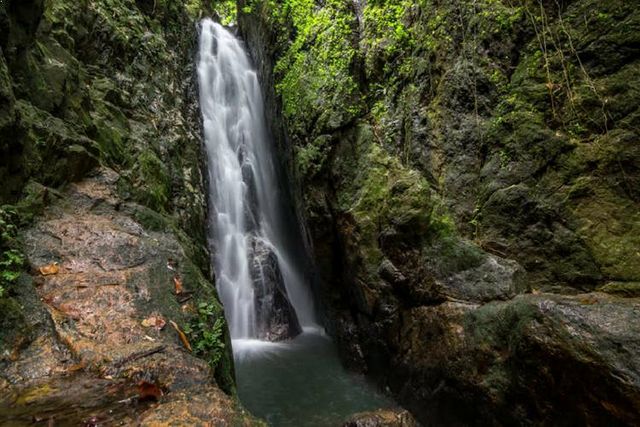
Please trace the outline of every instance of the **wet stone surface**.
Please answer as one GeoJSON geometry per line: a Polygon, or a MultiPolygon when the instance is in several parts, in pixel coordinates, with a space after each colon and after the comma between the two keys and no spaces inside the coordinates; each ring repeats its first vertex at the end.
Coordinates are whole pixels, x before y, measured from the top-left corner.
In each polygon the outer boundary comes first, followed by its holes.
{"type": "MultiPolygon", "coordinates": [[[[256,422],[242,410],[236,401],[216,387],[211,369],[206,362],[193,356],[185,347],[176,331],[168,322],[184,326],[194,311],[193,300],[180,300],[174,289],[174,278],[192,265],[172,231],[148,231],[129,216],[131,206],[123,204],[114,193],[118,175],[111,170],[101,169],[91,177],[69,187],[23,235],[26,254],[31,267],[32,284],[42,306],[28,309],[44,313],[37,325],[38,337],[23,348],[17,349],[0,378],[0,425],[28,425],[41,422],[45,425],[116,425],[120,424],[169,425],[178,420],[189,420],[188,425],[249,425],[256,422]]],[[[184,281],[185,289],[195,288],[197,284],[184,281]]]]}

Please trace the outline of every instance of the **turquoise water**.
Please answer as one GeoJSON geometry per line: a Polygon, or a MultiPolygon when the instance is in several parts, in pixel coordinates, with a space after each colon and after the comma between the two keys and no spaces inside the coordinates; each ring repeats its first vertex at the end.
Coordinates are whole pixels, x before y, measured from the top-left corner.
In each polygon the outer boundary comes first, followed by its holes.
{"type": "Polygon", "coordinates": [[[394,403],[379,392],[361,376],[346,371],[341,365],[333,341],[322,335],[305,333],[290,342],[284,343],[267,343],[255,341],[234,340],[234,351],[236,355],[236,373],[239,397],[246,408],[275,427],[321,427],[338,426],[353,413],[395,407],[394,403]]]}

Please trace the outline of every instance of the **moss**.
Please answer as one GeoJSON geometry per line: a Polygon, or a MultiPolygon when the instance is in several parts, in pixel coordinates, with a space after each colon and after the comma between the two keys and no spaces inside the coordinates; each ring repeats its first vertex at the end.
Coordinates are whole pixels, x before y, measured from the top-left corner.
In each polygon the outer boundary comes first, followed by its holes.
{"type": "Polygon", "coordinates": [[[343,2],[332,0],[318,8],[313,0],[289,0],[280,4],[265,1],[257,2],[251,6],[271,16],[280,23],[290,22],[292,27],[293,40],[275,66],[277,81],[276,88],[283,100],[283,113],[293,134],[301,136],[308,133],[318,135],[327,130],[335,129],[351,121],[363,108],[359,95],[358,84],[350,72],[356,60],[356,51],[354,47],[354,18],[348,6],[343,2]]]}
{"type": "Polygon", "coordinates": [[[31,223],[35,217],[41,214],[48,203],[51,193],[55,194],[57,192],[51,190],[39,183],[32,180],[24,187],[22,195],[20,199],[15,206],[15,209],[18,215],[21,226],[31,223]]]}
{"type": "Polygon", "coordinates": [[[10,355],[21,342],[24,341],[31,331],[26,321],[23,308],[13,297],[0,297],[0,360],[5,359],[6,355],[10,355]]]}
{"type": "Polygon", "coordinates": [[[165,216],[149,208],[142,206],[136,206],[133,213],[133,216],[137,222],[141,224],[146,230],[153,231],[165,231],[172,228],[171,227],[175,225],[165,216]]]}
{"type": "Polygon", "coordinates": [[[298,172],[302,177],[311,178],[319,172],[326,163],[330,149],[331,137],[326,135],[319,136],[321,137],[315,138],[310,144],[295,147],[295,158],[298,172]]]}
{"type": "Polygon", "coordinates": [[[19,293],[20,280],[25,267],[25,260],[17,236],[18,226],[20,221],[17,212],[12,207],[4,206],[0,210],[0,359],[4,358],[5,354],[9,354],[14,350],[14,346],[25,340],[30,330],[25,318],[24,311],[17,298],[19,293]]]}
{"type": "Polygon", "coordinates": [[[376,229],[382,224],[390,223],[397,227],[409,227],[416,231],[426,227],[429,222],[430,213],[428,209],[430,198],[430,187],[417,171],[404,168],[399,161],[385,152],[386,151],[374,142],[370,147],[355,181],[350,186],[350,190],[342,198],[342,203],[351,200],[349,209],[360,223],[376,229]]]}
{"type": "MultiPolygon", "coordinates": [[[[12,84],[4,57],[0,52],[0,130],[12,123],[15,117],[14,114],[14,106],[15,100],[11,84],[12,84]]],[[[4,141],[0,144],[0,149],[4,150],[6,142],[4,141]]]]}
{"type": "Polygon", "coordinates": [[[608,282],[603,286],[597,289],[598,291],[620,296],[624,297],[635,298],[640,298],[640,282],[608,282]]]}
{"type": "Polygon", "coordinates": [[[576,200],[574,213],[578,219],[578,234],[584,238],[585,243],[589,246],[605,277],[613,280],[628,281],[640,281],[640,254],[637,249],[640,245],[640,215],[635,204],[611,193],[608,189],[602,187],[602,183],[598,183],[592,187],[594,196],[576,200]]]}
{"type": "Polygon", "coordinates": [[[134,192],[136,200],[157,211],[164,211],[167,207],[167,203],[169,199],[169,191],[170,182],[167,170],[165,165],[156,155],[152,150],[145,150],[138,156],[136,164],[136,175],[133,181],[135,188],[134,192]]]}
{"type": "Polygon", "coordinates": [[[47,185],[56,186],[66,182],[76,180],[97,164],[96,156],[98,151],[93,141],[82,135],[76,127],[45,112],[24,101],[19,101],[15,104],[18,115],[19,136],[23,145],[22,157],[18,160],[22,162],[21,178],[25,181],[27,177],[32,177],[47,185]]]}

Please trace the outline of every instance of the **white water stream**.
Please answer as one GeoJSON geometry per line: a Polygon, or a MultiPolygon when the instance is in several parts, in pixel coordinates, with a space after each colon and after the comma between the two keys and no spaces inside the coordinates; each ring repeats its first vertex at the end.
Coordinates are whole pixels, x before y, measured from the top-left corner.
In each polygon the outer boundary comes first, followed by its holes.
{"type": "Polygon", "coordinates": [[[198,71],[201,107],[210,180],[211,216],[216,254],[214,262],[219,294],[224,305],[232,340],[251,340],[257,338],[259,320],[256,312],[255,291],[249,263],[252,241],[258,240],[276,255],[288,296],[303,329],[315,326],[313,303],[302,273],[297,267],[290,247],[286,244],[292,221],[287,221],[282,202],[281,189],[266,127],[261,92],[256,73],[253,69],[240,41],[222,26],[206,18],[201,25],[198,71]]]}
{"type": "MultiPolygon", "coordinates": [[[[267,133],[259,82],[240,41],[220,25],[205,18],[201,27],[198,70],[205,141],[208,159],[211,213],[215,253],[214,262],[218,291],[223,303],[232,338],[239,396],[246,407],[274,427],[319,427],[339,425],[345,417],[356,412],[392,405],[389,401],[370,388],[362,378],[345,371],[340,364],[335,346],[316,324],[311,296],[295,250],[296,223],[284,207],[283,184],[278,179],[273,147],[267,133]],[[264,294],[275,289],[265,285],[264,265],[257,269],[254,261],[256,244],[277,257],[277,265],[289,300],[294,310],[303,333],[291,340],[276,342],[265,341],[261,334],[269,320],[264,313],[274,314],[259,304],[276,304],[278,297],[264,294]]],[[[277,310],[278,322],[287,317],[277,310]]],[[[272,264],[266,264],[266,268],[273,272],[272,264]]]]}

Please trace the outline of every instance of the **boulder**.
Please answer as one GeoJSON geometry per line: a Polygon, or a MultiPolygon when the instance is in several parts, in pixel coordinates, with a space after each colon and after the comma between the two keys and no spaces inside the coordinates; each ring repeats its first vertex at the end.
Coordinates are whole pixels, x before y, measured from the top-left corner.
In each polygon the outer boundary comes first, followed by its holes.
{"type": "Polygon", "coordinates": [[[292,338],[302,332],[295,310],[290,301],[287,292],[279,265],[277,256],[271,248],[261,239],[253,236],[251,244],[250,266],[255,292],[255,303],[257,315],[258,338],[273,341],[278,341],[292,338]]]}
{"type": "Polygon", "coordinates": [[[526,423],[572,425],[635,425],[640,419],[640,329],[640,299],[618,298],[601,292],[569,296],[546,294],[532,294],[520,295],[509,301],[479,305],[470,303],[450,302],[431,307],[423,306],[406,311],[397,332],[398,352],[392,363],[391,388],[400,396],[400,401],[420,419],[429,420],[435,425],[522,425],[526,423]]]}
{"type": "Polygon", "coordinates": [[[120,176],[111,169],[101,168],[86,179],[69,185],[19,236],[25,243],[25,254],[32,273],[21,278],[20,302],[24,304],[24,314],[33,329],[32,341],[21,340],[18,347],[0,355],[0,425],[28,425],[35,421],[71,425],[263,425],[242,409],[231,394],[234,390],[230,353],[217,354],[220,360],[214,366],[190,351],[189,346],[198,347],[197,335],[182,333],[193,319],[198,307],[193,299],[182,301],[174,292],[177,277],[188,291],[213,304],[217,304],[213,285],[206,281],[171,230],[156,231],[136,221],[131,214],[141,207],[119,199],[116,188],[120,176]]]}

